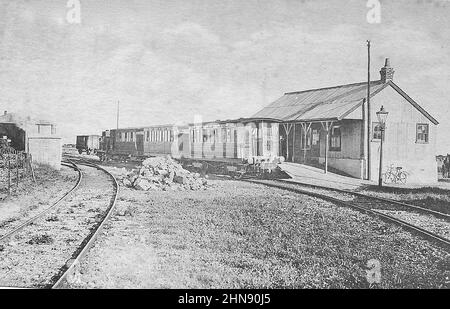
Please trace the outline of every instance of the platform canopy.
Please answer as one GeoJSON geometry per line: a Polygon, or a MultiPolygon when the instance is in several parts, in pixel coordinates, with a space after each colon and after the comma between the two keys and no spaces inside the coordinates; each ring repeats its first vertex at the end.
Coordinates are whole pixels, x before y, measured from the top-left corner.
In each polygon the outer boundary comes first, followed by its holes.
{"type": "MultiPolygon", "coordinates": [[[[286,93],[280,98],[258,112],[251,117],[258,118],[271,118],[286,122],[293,122],[297,121],[301,122],[312,121],[335,120],[340,120],[347,117],[360,106],[361,106],[367,95],[367,82],[344,85],[333,87],[286,93]]],[[[373,81],[371,84],[371,97],[377,93],[387,85],[381,81],[373,81]]],[[[362,119],[361,113],[356,113],[351,115],[351,119],[362,119]]]]}

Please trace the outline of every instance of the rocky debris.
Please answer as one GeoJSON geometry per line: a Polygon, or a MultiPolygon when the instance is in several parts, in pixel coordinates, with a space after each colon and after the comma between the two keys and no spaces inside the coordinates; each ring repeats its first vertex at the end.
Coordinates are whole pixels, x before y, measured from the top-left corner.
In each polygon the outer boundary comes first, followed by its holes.
{"type": "Polygon", "coordinates": [[[136,189],[145,191],[152,190],[203,190],[207,188],[207,180],[200,177],[200,174],[196,173],[192,173],[186,170],[177,162],[169,156],[165,157],[154,157],[144,160],[139,168],[129,172],[120,171],[119,173],[114,173],[119,182],[124,186],[131,187],[136,189]]]}
{"type": "Polygon", "coordinates": [[[41,235],[38,235],[32,236],[32,238],[25,243],[32,245],[36,244],[38,245],[45,244],[52,244],[54,241],[52,237],[45,234],[41,235]]]}

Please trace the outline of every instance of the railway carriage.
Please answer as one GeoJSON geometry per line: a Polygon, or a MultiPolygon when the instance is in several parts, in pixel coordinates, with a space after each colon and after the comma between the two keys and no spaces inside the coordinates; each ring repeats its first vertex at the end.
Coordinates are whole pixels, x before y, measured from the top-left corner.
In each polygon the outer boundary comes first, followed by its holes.
{"type": "Polygon", "coordinates": [[[202,162],[206,164],[215,165],[223,163],[228,165],[233,164],[247,163],[254,164],[262,162],[270,162],[279,160],[279,124],[269,119],[242,118],[238,119],[221,121],[221,120],[183,125],[164,125],[115,129],[104,131],[102,135],[100,156],[104,158],[107,156],[112,157],[146,157],[166,155],[192,162],[202,162]]]}
{"type": "Polygon", "coordinates": [[[76,149],[78,150],[79,154],[81,154],[85,151],[88,155],[92,153],[94,153],[95,154],[100,147],[99,140],[100,142],[100,136],[98,135],[81,135],[76,137],[76,149]]]}

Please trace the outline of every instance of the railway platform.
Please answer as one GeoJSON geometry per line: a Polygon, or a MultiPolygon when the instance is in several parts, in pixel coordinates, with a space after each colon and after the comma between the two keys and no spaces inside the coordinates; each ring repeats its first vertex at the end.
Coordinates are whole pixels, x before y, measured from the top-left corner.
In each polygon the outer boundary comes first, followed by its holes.
{"type": "Polygon", "coordinates": [[[350,177],[341,175],[335,173],[329,172],[326,175],[323,170],[318,168],[302,164],[288,162],[284,162],[278,166],[291,177],[291,179],[287,179],[287,181],[296,182],[308,183],[308,184],[325,186],[339,189],[350,190],[355,190],[364,186],[372,185],[376,184],[375,183],[365,180],[350,177]]]}
{"type": "MultiPolygon", "coordinates": [[[[333,188],[347,190],[356,190],[371,186],[377,186],[376,182],[340,175],[332,172],[324,173],[323,169],[297,163],[285,162],[278,166],[291,177],[291,179],[287,179],[287,181],[294,182],[309,183],[307,184],[326,186],[333,188]]],[[[412,183],[400,184],[383,184],[383,187],[402,188],[406,188],[410,189],[428,187],[433,187],[450,190],[450,182],[445,182],[439,181],[439,182],[427,184],[412,183]]]]}

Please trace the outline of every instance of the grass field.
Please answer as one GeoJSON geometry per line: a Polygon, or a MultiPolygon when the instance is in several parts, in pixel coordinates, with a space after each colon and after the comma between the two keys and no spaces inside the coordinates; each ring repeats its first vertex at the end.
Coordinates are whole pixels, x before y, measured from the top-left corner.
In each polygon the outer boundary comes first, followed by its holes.
{"type": "Polygon", "coordinates": [[[449,288],[450,260],[448,253],[396,227],[355,211],[313,198],[247,183],[215,180],[211,188],[201,192],[153,191],[145,192],[122,188],[117,213],[82,264],[82,272],[72,287],[219,288],[366,288],[370,287],[393,288],[449,288]],[[381,267],[381,283],[370,285],[366,277],[368,269],[367,264],[370,259],[379,260],[381,267]]]}

